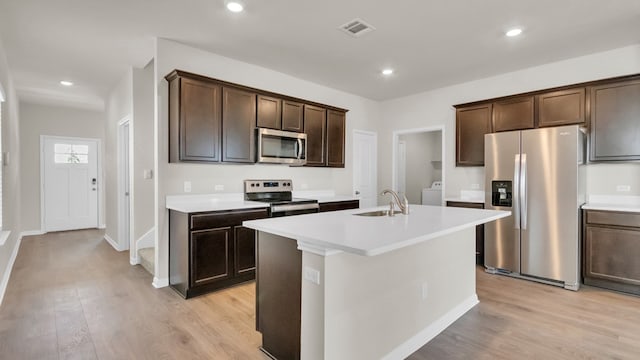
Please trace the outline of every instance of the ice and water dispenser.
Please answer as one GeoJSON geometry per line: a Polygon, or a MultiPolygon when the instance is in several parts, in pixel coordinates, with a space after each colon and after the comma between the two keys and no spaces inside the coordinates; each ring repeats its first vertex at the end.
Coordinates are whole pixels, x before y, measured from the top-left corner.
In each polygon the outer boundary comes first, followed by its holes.
{"type": "Polygon", "coordinates": [[[501,207],[512,207],[512,181],[492,181],[492,206],[501,207]]]}

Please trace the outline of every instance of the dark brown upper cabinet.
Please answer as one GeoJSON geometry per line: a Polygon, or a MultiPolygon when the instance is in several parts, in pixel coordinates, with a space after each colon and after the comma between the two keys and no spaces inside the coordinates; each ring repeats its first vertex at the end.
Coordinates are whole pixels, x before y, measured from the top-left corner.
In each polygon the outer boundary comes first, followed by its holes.
{"type": "Polygon", "coordinates": [[[256,127],[269,128],[295,132],[304,132],[308,134],[307,157],[309,166],[321,166],[344,167],[345,145],[345,115],[347,110],[302,99],[248,87],[179,70],[174,70],[164,78],[168,81],[169,95],[169,162],[242,163],[256,163],[255,147],[256,127]],[[327,120],[327,111],[332,111],[331,119],[327,120]],[[327,126],[330,126],[331,133],[327,135],[327,126]],[[309,119],[309,124],[305,126],[305,117],[309,119]]]}
{"type": "Polygon", "coordinates": [[[534,128],[534,96],[526,96],[524,97],[511,98],[499,101],[495,101],[493,104],[492,127],[494,132],[528,129],[534,128]]]}
{"type": "Polygon", "coordinates": [[[605,160],[640,160],[640,78],[629,81],[616,82],[595,86],[590,89],[590,125],[591,129],[590,138],[590,160],[596,161],[605,160]]]}
{"type": "Polygon", "coordinates": [[[325,154],[326,144],[326,109],[320,107],[304,104],[304,131],[307,135],[307,161],[306,166],[326,166],[326,158],[325,154]]]}
{"type": "Polygon", "coordinates": [[[257,125],[258,127],[275,129],[280,130],[282,126],[282,100],[280,99],[263,95],[257,95],[257,125]]]}
{"type": "Polygon", "coordinates": [[[491,125],[492,103],[488,103],[477,105],[457,108],[456,113],[456,166],[484,166],[484,135],[491,132],[491,125]]]}
{"type": "Polygon", "coordinates": [[[220,143],[222,107],[221,109],[222,90],[221,86],[204,81],[176,75],[169,78],[169,162],[187,161],[206,162],[219,162],[221,158],[221,148],[220,143]]]}
{"type": "Polygon", "coordinates": [[[282,102],[282,130],[287,131],[300,132],[304,131],[303,123],[304,111],[304,107],[302,103],[292,101],[284,100],[282,102]]]}
{"type": "Polygon", "coordinates": [[[345,113],[333,110],[328,110],[327,113],[327,167],[339,167],[343,168],[345,165],[345,128],[346,124],[345,113]]]}
{"type": "Polygon", "coordinates": [[[231,87],[224,87],[222,91],[223,95],[222,130],[222,162],[255,163],[255,133],[256,111],[256,94],[231,87]]]}
{"type": "Polygon", "coordinates": [[[538,127],[558,126],[576,124],[585,125],[585,88],[571,89],[540,94],[536,96],[537,109],[538,115],[538,127]]]}

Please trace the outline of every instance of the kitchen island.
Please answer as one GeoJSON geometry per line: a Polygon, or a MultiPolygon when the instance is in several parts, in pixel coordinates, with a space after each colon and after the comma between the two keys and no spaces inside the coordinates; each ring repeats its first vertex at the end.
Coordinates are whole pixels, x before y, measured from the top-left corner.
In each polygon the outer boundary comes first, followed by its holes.
{"type": "Polygon", "coordinates": [[[475,287],[475,226],[509,216],[511,212],[413,205],[409,215],[381,216],[360,216],[356,214],[389,209],[383,207],[247,221],[243,225],[258,231],[258,253],[256,299],[257,329],[263,334],[263,350],[279,360],[296,359],[402,359],[417,350],[478,303],[475,287]]]}

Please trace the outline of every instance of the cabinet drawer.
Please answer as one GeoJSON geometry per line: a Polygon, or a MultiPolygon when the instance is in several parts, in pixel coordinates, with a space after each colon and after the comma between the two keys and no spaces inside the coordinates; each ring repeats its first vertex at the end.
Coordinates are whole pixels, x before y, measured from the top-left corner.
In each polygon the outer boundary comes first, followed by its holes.
{"type": "Polygon", "coordinates": [[[456,207],[467,208],[484,209],[484,204],[482,203],[463,202],[453,201],[447,201],[446,204],[447,207],[456,207]]]}
{"type": "Polygon", "coordinates": [[[209,213],[196,214],[191,216],[190,230],[198,230],[216,228],[240,225],[243,221],[266,218],[268,217],[268,211],[265,207],[264,209],[247,210],[239,211],[224,211],[209,213]]]}
{"type": "Polygon", "coordinates": [[[636,213],[621,212],[599,211],[588,210],[586,213],[586,224],[595,224],[617,226],[637,227],[640,228],[640,214],[636,213]]]}
{"type": "Polygon", "coordinates": [[[349,201],[331,202],[319,204],[319,212],[339,211],[342,210],[355,209],[359,208],[359,200],[351,200],[349,201]]]}

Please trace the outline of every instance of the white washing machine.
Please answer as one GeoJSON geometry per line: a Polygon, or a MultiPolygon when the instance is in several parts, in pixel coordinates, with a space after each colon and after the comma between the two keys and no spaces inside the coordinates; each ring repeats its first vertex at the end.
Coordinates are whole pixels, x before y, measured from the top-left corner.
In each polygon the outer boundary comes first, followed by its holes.
{"type": "Polygon", "coordinates": [[[422,191],[422,205],[429,205],[442,206],[442,181],[434,181],[430,188],[424,188],[422,191]]]}

